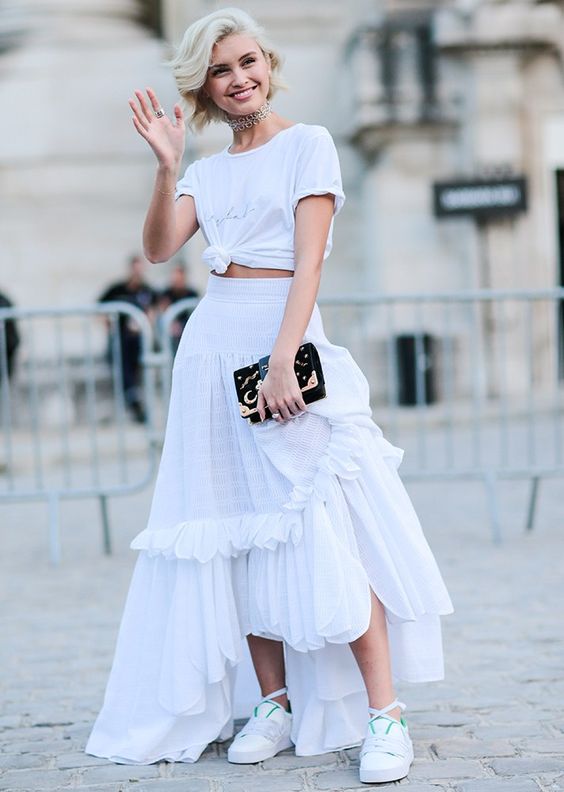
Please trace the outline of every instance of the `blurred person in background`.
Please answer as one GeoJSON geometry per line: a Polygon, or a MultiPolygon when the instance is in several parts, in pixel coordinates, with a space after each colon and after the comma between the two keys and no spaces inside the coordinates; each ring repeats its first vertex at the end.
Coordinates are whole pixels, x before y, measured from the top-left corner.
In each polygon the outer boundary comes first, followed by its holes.
{"type": "MultiPolygon", "coordinates": [[[[141,371],[141,336],[138,324],[122,312],[119,316],[118,326],[122,381],[125,403],[133,418],[138,422],[144,422],[146,418],[144,406],[141,399],[140,379],[141,371]]],[[[128,260],[128,272],[125,279],[110,285],[98,298],[98,302],[104,303],[118,301],[124,301],[142,310],[148,317],[152,325],[155,323],[158,297],[156,290],[144,281],[145,259],[138,254],[133,254],[128,260]]],[[[112,323],[108,321],[110,333],[108,341],[108,361],[113,364],[116,341],[111,332],[112,323]]]]}
{"type": "MultiPolygon", "coordinates": [[[[2,326],[0,328],[0,382],[2,378],[4,368],[1,359],[6,354],[6,367],[9,379],[11,378],[15,369],[16,353],[20,340],[17,324],[15,319],[10,318],[2,321],[2,326]]],[[[0,291],[0,308],[9,308],[14,306],[11,300],[4,294],[0,291]]]]}
{"type": "Polygon", "coordinates": [[[371,783],[403,779],[413,761],[413,748],[395,689],[396,681],[427,682],[444,678],[440,616],[452,612],[452,603],[398,471],[403,452],[389,443],[371,417],[368,382],[348,351],[328,341],[316,301],[323,264],[331,250],[333,219],[345,201],[336,146],[326,127],[287,120],[274,111],[270,101],[280,83],[280,57],[258,24],[241,9],[225,8],[203,17],[188,29],[172,63],[179,90],[191,110],[191,123],[200,130],[213,120],[227,123],[234,134],[230,146],[190,164],[179,180],[185,145],[185,119],[179,103],[170,119],[152,89],[138,90],[130,101],[135,128],[157,157],[155,180],[144,228],[145,253],[152,262],[166,262],[201,229],[208,245],[201,258],[209,270],[207,291],[187,322],[175,360],[165,440],[147,527],[134,538],[130,547],[140,551],[129,591],[104,702],[86,746],[86,752],[120,763],[196,762],[210,743],[232,738],[237,707],[249,718],[228,747],[227,760],[235,764],[259,763],[294,745],[298,757],[341,750],[362,743],[359,780],[371,783]],[[306,405],[304,392],[315,384],[316,371],[303,373],[305,341],[316,345],[322,365],[327,396],[306,405]],[[259,381],[258,358],[268,355],[268,370],[259,381]],[[238,401],[233,372],[244,390],[238,401]]]}
{"type": "MultiPolygon", "coordinates": [[[[171,273],[169,286],[160,293],[158,303],[159,314],[161,315],[169,306],[187,298],[197,298],[199,295],[197,291],[188,285],[185,267],[181,262],[174,265],[171,273]]],[[[187,308],[177,315],[170,325],[170,334],[172,342],[172,348],[173,354],[176,354],[182,333],[187,322],[194,308],[187,308]]]]}

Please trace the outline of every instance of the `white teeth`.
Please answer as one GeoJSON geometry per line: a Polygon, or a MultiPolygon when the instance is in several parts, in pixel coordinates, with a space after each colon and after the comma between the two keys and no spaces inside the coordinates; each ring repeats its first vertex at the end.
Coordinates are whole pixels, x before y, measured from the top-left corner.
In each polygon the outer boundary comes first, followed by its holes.
{"type": "Polygon", "coordinates": [[[236,93],[232,96],[237,97],[241,97],[252,94],[252,87],[241,92],[236,93]]]}

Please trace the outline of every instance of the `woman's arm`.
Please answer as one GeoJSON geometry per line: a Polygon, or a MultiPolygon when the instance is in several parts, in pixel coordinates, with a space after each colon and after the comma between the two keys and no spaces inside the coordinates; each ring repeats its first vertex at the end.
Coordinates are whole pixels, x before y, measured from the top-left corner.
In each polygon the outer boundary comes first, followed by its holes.
{"type": "Polygon", "coordinates": [[[295,215],[295,270],[278,336],[270,356],[269,369],[259,394],[258,409],[263,420],[265,416],[264,409],[266,403],[272,411],[279,412],[284,420],[306,408],[294,371],[294,359],[311,317],[318,291],[325,249],[334,209],[334,196],[330,193],[319,196],[307,196],[298,202],[295,215]]]}
{"type": "Polygon", "coordinates": [[[175,202],[174,197],[175,185],[179,174],[175,171],[164,170],[158,167],[153,193],[146,217],[143,229],[143,247],[146,258],[153,263],[168,261],[198,230],[199,226],[196,215],[195,203],[193,197],[188,195],[182,195],[175,202]]]}
{"type": "Polygon", "coordinates": [[[198,229],[194,199],[190,196],[182,196],[175,202],[174,198],[176,181],[185,143],[185,126],[182,110],[177,103],[174,108],[174,123],[165,115],[158,117],[154,113],[162,107],[153,89],[147,88],[148,103],[141,90],[134,91],[137,101],[130,99],[129,104],[134,114],[132,120],[137,131],[147,142],[158,160],[158,167],[152,197],[146,217],[143,232],[143,243],[145,256],[153,263],[167,261],[198,229]]]}

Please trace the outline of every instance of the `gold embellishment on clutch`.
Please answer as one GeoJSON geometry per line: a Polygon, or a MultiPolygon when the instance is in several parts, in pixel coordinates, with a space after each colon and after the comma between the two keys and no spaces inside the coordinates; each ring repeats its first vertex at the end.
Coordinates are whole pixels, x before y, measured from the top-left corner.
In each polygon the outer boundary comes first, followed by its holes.
{"type": "Polygon", "coordinates": [[[256,390],[252,390],[248,391],[243,395],[243,399],[246,404],[252,404],[256,402],[258,397],[258,394],[256,390]]]}
{"type": "Polygon", "coordinates": [[[243,417],[247,417],[258,412],[258,407],[250,408],[244,405],[239,402],[239,406],[241,415],[243,417]]]}
{"type": "Polygon", "coordinates": [[[259,372],[258,370],[254,372],[254,374],[248,376],[246,380],[240,385],[241,389],[245,388],[249,382],[250,382],[258,377],[259,372]]]}
{"type": "Polygon", "coordinates": [[[301,388],[302,392],[309,390],[318,386],[318,380],[316,371],[313,371],[307,383],[307,385],[301,388]]]}

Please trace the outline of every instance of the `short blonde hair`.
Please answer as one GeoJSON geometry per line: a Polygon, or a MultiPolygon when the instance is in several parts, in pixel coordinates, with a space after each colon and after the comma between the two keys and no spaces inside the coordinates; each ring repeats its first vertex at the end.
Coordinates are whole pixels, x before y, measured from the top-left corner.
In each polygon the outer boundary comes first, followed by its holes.
{"type": "Polygon", "coordinates": [[[279,76],[281,58],[268,39],[263,29],[250,15],[238,8],[231,7],[215,11],[196,21],[188,28],[173,58],[169,62],[180,94],[192,112],[188,121],[193,128],[200,130],[213,121],[225,121],[225,114],[209,97],[205,96],[202,88],[207,78],[214,45],[231,34],[242,34],[253,38],[261,49],[271,68],[270,85],[267,98],[271,98],[278,88],[286,87],[279,76]]]}

